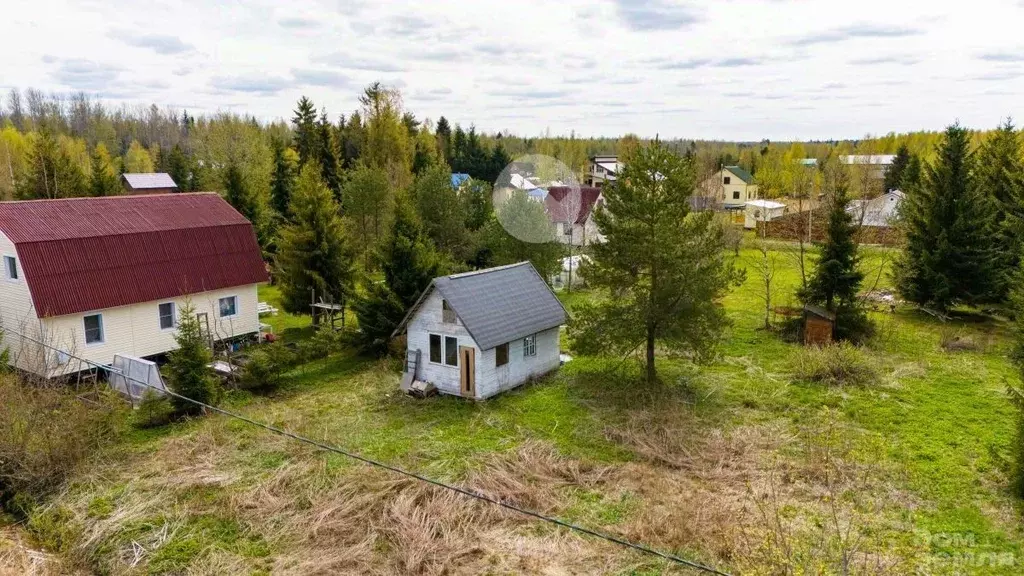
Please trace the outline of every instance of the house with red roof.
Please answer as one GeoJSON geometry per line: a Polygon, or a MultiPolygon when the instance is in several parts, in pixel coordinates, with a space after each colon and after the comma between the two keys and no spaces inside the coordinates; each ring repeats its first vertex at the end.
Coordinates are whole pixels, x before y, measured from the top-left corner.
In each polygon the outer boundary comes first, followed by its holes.
{"type": "Polygon", "coordinates": [[[183,305],[190,300],[203,327],[213,340],[231,340],[259,332],[257,285],[269,279],[252,224],[216,193],[172,194],[0,202],[0,331],[4,332],[0,346],[8,348],[11,363],[19,369],[49,377],[76,372],[84,369],[71,355],[108,366],[116,354],[138,357],[153,357],[174,350],[176,328],[183,305]],[[44,341],[51,349],[33,341],[44,341]]]}
{"type": "Polygon", "coordinates": [[[549,188],[544,200],[546,210],[556,230],[556,238],[562,243],[582,246],[605,241],[593,218],[594,211],[605,203],[599,187],[556,187],[549,188]]]}

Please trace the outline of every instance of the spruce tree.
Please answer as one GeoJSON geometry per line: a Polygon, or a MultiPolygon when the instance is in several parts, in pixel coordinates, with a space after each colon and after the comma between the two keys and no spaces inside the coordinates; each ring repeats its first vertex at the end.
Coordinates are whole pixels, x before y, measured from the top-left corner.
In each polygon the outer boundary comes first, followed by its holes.
{"type": "Polygon", "coordinates": [[[315,290],[318,299],[344,304],[352,296],[354,280],[353,254],[338,205],[332,193],[322,181],[320,167],[314,162],[302,166],[289,209],[293,221],[281,230],[277,260],[284,309],[291,313],[310,313],[311,290],[315,290]]]}
{"type": "Polygon", "coordinates": [[[294,129],[295,148],[299,155],[299,160],[302,165],[318,159],[319,138],[317,126],[317,113],[313,102],[303,95],[298,102],[292,121],[294,129]]]}
{"type": "Polygon", "coordinates": [[[166,171],[182,192],[193,191],[190,186],[191,182],[191,174],[190,161],[179,144],[175,144],[166,156],[166,171]]]}
{"type": "MultiPolygon", "coordinates": [[[[163,371],[167,375],[168,383],[172,391],[182,396],[207,404],[212,404],[216,396],[216,384],[208,367],[213,358],[206,338],[191,302],[186,302],[181,308],[175,340],[178,348],[169,354],[168,362],[163,371]]],[[[180,398],[172,397],[172,403],[179,414],[191,415],[201,413],[201,407],[180,398]]]]}
{"type": "Polygon", "coordinates": [[[289,207],[295,185],[296,173],[295,153],[281,140],[275,139],[273,143],[273,157],[274,169],[271,179],[271,199],[274,209],[284,218],[290,218],[289,207]]]}
{"type": "Polygon", "coordinates": [[[101,143],[96,146],[91,156],[91,172],[89,182],[89,191],[91,196],[111,196],[120,194],[122,189],[118,177],[112,168],[109,155],[104,145],[101,143]]]}
{"type": "Polygon", "coordinates": [[[975,156],[971,153],[968,131],[956,124],[948,128],[937,148],[936,159],[925,169],[921,185],[905,199],[903,207],[903,227],[906,238],[905,248],[895,268],[894,279],[901,294],[909,301],[944,312],[958,303],[975,304],[991,301],[997,292],[996,253],[992,225],[994,214],[992,202],[978,185],[975,171],[975,156]]]}
{"type": "Polygon", "coordinates": [[[448,120],[443,115],[439,119],[435,130],[437,142],[437,146],[447,164],[451,165],[452,161],[452,144],[451,140],[452,136],[451,128],[448,120]]]}
{"type": "Polygon", "coordinates": [[[884,180],[884,192],[888,192],[894,190],[903,190],[903,180],[906,171],[911,162],[913,156],[905,143],[900,145],[892,162],[886,170],[884,180]]]}
{"type": "Polygon", "coordinates": [[[814,271],[805,289],[801,290],[800,295],[804,302],[821,305],[836,315],[836,337],[840,339],[853,339],[864,335],[869,329],[866,316],[856,298],[864,275],[858,267],[857,243],[855,239],[856,227],[853,217],[848,210],[849,202],[847,177],[844,171],[839,173],[828,201],[828,217],[826,233],[814,271]]]}
{"type": "Polygon", "coordinates": [[[408,200],[401,198],[398,203],[390,235],[375,255],[384,277],[383,283],[367,279],[365,293],[354,300],[353,307],[358,319],[360,330],[357,339],[358,346],[365,352],[377,355],[386,353],[391,336],[409,309],[416,301],[433,278],[442,275],[447,267],[440,256],[424,235],[408,200]]]}
{"type": "Polygon", "coordinates": [[[329,121],[326,110],[323,110],[317,128],[317,141],[318,161],[321,168],[321,174],[324,182],[335,195],[336,200],[341,203],[341,187],[340,166],[338,148],[333,133],[333,127],[329,121]]]}
{"type": "Polygon", "coordinates": [[[978,184],[994,205],[994,215],[993,226],[996,234],[998,255],[997,265],[998,296],[1004,296],[1019,264],[1020,251],[1024,246],[1022,239],[1024,235],[1024,160],[1021,155],[1021,142],[1012,122],[1008,119],[983,143],[978,156],[978,184]]]}
{"type": "Polygon", "coordinates": [[[584,264],[581,274],[605,296],[575,309],[574,346],[582,353],[629,355],[642,349],[647,383],[657,381],[655,359],[658,348],[697,359],[706,358],[728,321],[719,301],[728,286],[739,278],[727,259],[722,232],[712,212],[690,212],[689,197],[697,185],[695,166],[657,142],[632,148],[623,156],[625,166],[615,183],[604,188],[605,207],[597,210],[594,217],[605,242],[592,245],[592,264],[584,264]]]}

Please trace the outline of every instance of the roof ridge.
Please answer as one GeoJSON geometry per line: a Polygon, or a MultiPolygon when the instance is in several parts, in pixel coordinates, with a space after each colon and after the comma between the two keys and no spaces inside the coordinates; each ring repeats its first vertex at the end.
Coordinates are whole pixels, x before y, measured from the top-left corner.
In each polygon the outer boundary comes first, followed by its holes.
{"type": "Polygon", "coordinates": [[[175,227],[158,230],[150,230],[129,232],[125,232],[114,234],[107,234],[99,233],[87,235],[76,236],[72,238],[55,238],[39,240],[34,240],[10,241],[16,245],[27,245],[84,240],[103,237],[104,238],[120,238],[148,234],[158,234],[168,232],[188,230],[197,230],[211,228],[222,228],[242,226],[252,226],[247,222],[239,222],[235,223],[207,224],[185,227],[175,227]]]}
{"type": "Polygon", "coordinates": [[[529,264],[529,261],[520,261],[522,262],[478,270],[471,271],[455,274],[439,277],[439,278],[455,279],[485,274],[505,270],[512,268],[529,264]]]}
{"type": "Polygon", "coordinates": [[[103,199],[147,198],[161,197],[166,196],[176,197],[187,196],[219,195],[219,193],[214,191],[196,191],[194,192],[182,192],[158,194],[134,194],[103,196],[84,196],[60,198],[17,200],[0,201],[0,206],[15,204],[48,203],[70,201],[91,201],[103,199]]]}

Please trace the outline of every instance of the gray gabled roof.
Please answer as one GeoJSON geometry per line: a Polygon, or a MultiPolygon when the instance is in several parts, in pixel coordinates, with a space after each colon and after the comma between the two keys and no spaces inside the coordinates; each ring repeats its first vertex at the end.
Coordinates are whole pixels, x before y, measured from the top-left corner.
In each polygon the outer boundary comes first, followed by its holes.
{"type": "Polygon", "coordinates": [[[139,190],[146,189],[177,188],[177,185],[168,173],[124,173],[123,177],[133,189],[139,190]]]}
{"type": "Polygon", "coordinates": [[[395,333],[401,332],[433,289],[437,289],[454,311],[479,347],[484,350],[565,324],[567,317],[565,309],[540,275],[528,261],[516,264],[436,278],[411,309],[395,333]]]}

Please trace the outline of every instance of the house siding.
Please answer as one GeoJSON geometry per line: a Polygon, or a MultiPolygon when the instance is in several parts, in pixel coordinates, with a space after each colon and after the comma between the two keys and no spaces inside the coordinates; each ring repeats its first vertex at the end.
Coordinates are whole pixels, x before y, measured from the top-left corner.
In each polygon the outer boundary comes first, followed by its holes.
{"type": "Polygon", "coordinates": [[[472,347],[475,351],[476,399],[484,399],[527,382],[532,378],[539,377],[557,368],[560,362],[560,328],[556,327],[537,334],[536,356],[523,357],[523,339],[518,339],[509,343],[509,363],[501,367],[495,367],[496,349],[481,350],[460,320],[453,324],[442,322],[442,297],[436,290],[426,297],[407,326],[407,348],[411,351],[420,350],[422,359],[416,375],[417,380],[431,383],[442,393],[461,396],[460,370],[458,366],[431,363],[429,356],[429,335],[433,334],[458,338],[458,346],[472,347]]]}
{"type": "Polygon", "coordinates": [[[458,338],[458,346],[474,347],[479,374],[482,352],[460,320],[456,318],[456,323],[444,323],[442,316],[442,298],[439,292],[433,290],[424,300],[407,327],[407,348],[412,351],[421,350],[421,362],[416,375],[416,380],[432,383],[442,393],[461,396],[460,371],[458,366],[443,365],[444,355],[442,339],[442,365],[430,362],[429,335],[433,334],[458,338]]]}
{"type": "Polygon", "coordinates": [[[40,354],[37,345],[22,339],[14,331],[33,339],[41,339],[41,325],[37,317],[30,292],[16,247],[7,236],[0,232],[0,256],[14,256],[18,264],[19,272],[19,279],[15,281],[7,281],[5,270],[0,270],[0,330],[7,328],[0,346],[9,350],[11,364],[22,370],[36,372],[45,370],[46,356],[40,354]]]}
{"type": "MultiPolygon", "coordinates": [[[[159,304],[174,302],[176,317],[180,313],[186,301],[185,297],[174,298],[70,315],[42,319],[41,323],[52,345],[93,362],[104,364],[111,364],[116,353],[140,357],[152,356],[176,349],[175,329],[161,330],[159,323],[159,304]],[[85,344],[84,317],[102,313],[103,343],[85,344]]],[[[258,332],[259,327],[257,286],[253,284],[196,294],[189,296],[196,313],[207,313],[214,339],[221,340],[258,332]],[[237,295],[237,315],[231,318],[219,319],[219,298],[237,295]]],[[[76,360],[60,366],[50,366],[50,376],[76,372],[82,369],[76,360]]]]}
{"type": "Polygon", "coordinates": [[[487,398],[525,383],[532,379],[540,377],[558,368],[560,363],[560,328],[556,327],[537,334],[536,355],[528,357],[523,356],[523,338],[509,342],[509,362],[504,366],[496,367],[496,349],[487,350],[477,354],[476,366],[477,384],[477,394],[480,399],[487,398]]]}

